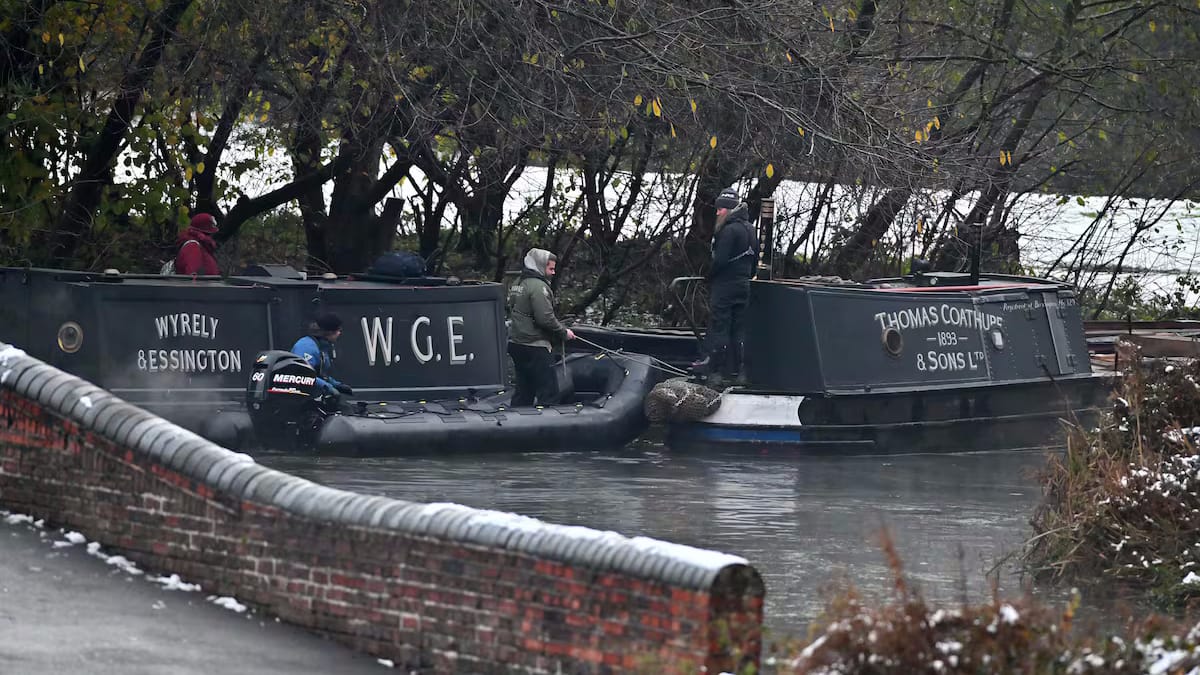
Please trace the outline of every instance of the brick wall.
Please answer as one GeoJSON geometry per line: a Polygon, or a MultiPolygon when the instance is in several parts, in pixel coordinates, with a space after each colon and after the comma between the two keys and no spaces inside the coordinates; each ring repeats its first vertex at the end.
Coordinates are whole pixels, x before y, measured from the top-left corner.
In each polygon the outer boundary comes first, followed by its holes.
{"type": "Polygon", "coordinates": [[[741,558],[649,539],[550,524],[524,517],[448,504],[420,504],[329,489],[264,467],[113,397],[104,391],[0,343],[0,505],[78,531],[151,570],[177,574],[214,594],[231,595],[255,607],[417,672],[492,672],[565,673],[735,671],[759,658],[764,587],[758,573],[741,558]]]}

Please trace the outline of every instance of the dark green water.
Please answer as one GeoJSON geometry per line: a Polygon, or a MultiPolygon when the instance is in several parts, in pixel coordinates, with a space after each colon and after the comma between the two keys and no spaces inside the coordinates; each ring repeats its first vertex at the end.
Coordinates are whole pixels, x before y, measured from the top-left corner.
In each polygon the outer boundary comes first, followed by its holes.
{"type": "MultiPolygon", "coordinates": [[[[885,527],[895,542],[909,576],[929,599],[956,605],[963,595],[977,601],[991,597],[988,571],[1029,536],[1028,518],[1040,497],[1035,477],[1045,458],[1034,452],[841,458],[810,458],[793,456],[682,454],[653,443],[641,443],[616,453],[506,454],[379,460],[271,455],[258,458],[262,463],[332,487],[414,501],[450,501],[481,508],[520,513],[557,523],[615,530],[628,535],[644,535],[745,556],[762,573],[767,586],[766,623],[774,636],[799,634],[822,609],[822,589],[843,576],[873,597],[886,598],[893,580],[879,545],[879,534],[885,527]]],[[[997,577],[1002,591],[1019,594],[1018,578],[1004,565],[997,577]]]]}

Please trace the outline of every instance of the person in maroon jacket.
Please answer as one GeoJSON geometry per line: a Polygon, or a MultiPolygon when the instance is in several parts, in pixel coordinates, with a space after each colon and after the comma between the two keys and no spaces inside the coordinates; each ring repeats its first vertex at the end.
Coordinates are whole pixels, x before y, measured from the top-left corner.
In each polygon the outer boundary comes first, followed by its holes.
{"type": "Polygon", "coordinates": [[[212,237],[218,230],[214,217],[207,213],[199,213],[192,218],[188,228],[178,236],[176,243],[177,249],[174,273],[181,275],[219,275],[220,273],[214,254],[216,243],[212,237]]]}

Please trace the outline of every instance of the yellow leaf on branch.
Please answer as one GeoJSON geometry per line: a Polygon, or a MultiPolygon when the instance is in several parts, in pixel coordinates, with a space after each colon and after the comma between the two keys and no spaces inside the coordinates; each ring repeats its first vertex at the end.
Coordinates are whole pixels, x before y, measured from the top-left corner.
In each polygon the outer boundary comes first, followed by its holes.
{"type": "Polygon", "coordinates": [[[774,169],[773,164],[769,163],[767,164],[765,171],[767,178],[772,178],[774,174],[774,169]]]}
{"type": "Polygon", "coordinates": [[[709,146],[710,144],[710,148],[715,149],[717,146],[717,138],[714,134],[710,139],[709,146]]]}

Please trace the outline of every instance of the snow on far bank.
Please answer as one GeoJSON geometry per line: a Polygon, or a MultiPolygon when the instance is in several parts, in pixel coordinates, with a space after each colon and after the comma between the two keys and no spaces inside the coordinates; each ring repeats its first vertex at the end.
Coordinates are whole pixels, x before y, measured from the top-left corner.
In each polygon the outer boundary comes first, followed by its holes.
{"type": "MultiPolygon", "coordinates": [[[[1049,193],[1031,193],[1019,195],[1008,210],[1009,222],[1019,230],[1022,263],[1038,275],[1074,248],[1085,249],[1091,264],[1114,265],[1123,255],[1122,269],[1154,270],[1158,272],[1138,275],[1143,289],[1163,293],[1177,289],[1177,273],[1200,272],[1200,204],[1187,200],[1125,198],[1049,193]],[[1130,233],[1139,232],[1137,243],[1126,248],[1130,233]]],[[[642,177],[643,192],[632,207],[623,235],[654,232],[668,225],[681,229],[690,223],[688,192],[680,189],[686,177],[676,174],[650,171],[642,177]]],[[[217,169],[218,176],[251,198],[283,186],[293,178],[293,168],[286,154],[269,151],[252,144],[233,141],[217,169]],[[230,166],[255,166],[253,170],[234,175],[230,166]]],[[[816,247],[825,246],[837,231],[860,221],[875,202],[893,186],[837,185],[820,213],[810,237],[797,253],[808,257],[816,247]]],[[[825,185],[785,179],[775,189],[777,242],[784,247],[807,225],[825,185]]],[[[929,226],[938,221],[949,199],[949,191],[929,189],[914,192],[879,245],[908,251],[917,237],[918,223],[929,226]]],[[[510,224],[543,198],[549,173],[545,167],[529,166],[518,176],[503,205],[503,223],[510,224]]],[[[554,173],[553,210],[564,212],[582,195],[580,173],[560,166],[554,173]]],[[[415,167],[408,178],[385,195],[409,203],[430,181],[415,167]]],[[[604,200],[610,207],[627,200],[633,174],[620,171],[604,191],[604,200]]],[[[962,194],[953,205],[951,223],[963,220],[979,197],[979,192],[962,194]]],[[[453,228],[458,216],[453,204],[443,214],[443,228],[453,228]]],[[[376,174],[383,175],[395,158],[384,154],[376,174]]],[[[1104,271],[1091,280],[1084,274],[1079,283],[1106,282],[1110,274],[1104,271]]],[[[322,187],[327,201],[331,199],[334,183],[328,180],[322,187]]],[[[412,213],[407,207],[401,216],[402,232],[412,213]]],[[[229,207],[242,195],[236,189],[228,194],[229,207]]],[[[138,180],[139,170],[117,181],[138,180]]],[[[734,187],[745,194],[750,184],[741,184],[734,187]]],[[[279,208],[296,211],[290,203],[279,208]]],[[[332,147],[324,155],[332,158],[332,147]]]]}

